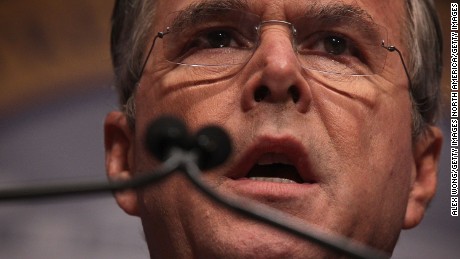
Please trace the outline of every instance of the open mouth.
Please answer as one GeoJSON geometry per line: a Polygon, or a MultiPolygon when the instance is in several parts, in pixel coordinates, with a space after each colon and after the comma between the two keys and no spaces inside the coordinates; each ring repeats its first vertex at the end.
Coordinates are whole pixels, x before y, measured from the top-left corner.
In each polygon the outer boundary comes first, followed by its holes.
{"type": "Polygon", "coordinates": [[[261,155],[250,168],[243,178],[258,181],[271,182],[276,183],[295,184],[312,183],[311,179],[304,179],[301,175],[299,167],[293,160],[299,160],[298,158],[294,158],[285,154],[281,153],[277,153],[269,152],[261,155]]]}
{"type": "MultiPolygon", "coordinates": [[[[293,136],[286,135],[284,136],[264,136],[256,138],[252,145],[240,154],[239,158],[235,164],[229,170],[227,176],[234,180],[244,180],[251,181],[244,186],[252,186],[247,184],[251,182],[264,182],[278,184],[295,185],[299,187],[317,183],[317,176],[313,171],[308,157],[308,153],[305,147],[293,136]]],[[[247,188],[258,188],[262,185],[255,185],[247,188]]]]}
{"type": "Polygon", "coordinates": [[[272,163],[274,164],[260,165],[258,164],[252,167],[247,176],[247,178],[253,180],[270,182],[281,183],[304,183],[303,179],[300,176],[295,166],[287,164],[279,163],[272,163]]]}

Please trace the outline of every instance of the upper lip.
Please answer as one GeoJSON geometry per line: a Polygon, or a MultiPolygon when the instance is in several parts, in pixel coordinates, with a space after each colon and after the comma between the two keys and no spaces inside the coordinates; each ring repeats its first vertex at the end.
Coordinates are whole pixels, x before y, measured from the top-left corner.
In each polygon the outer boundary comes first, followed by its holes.
{"type": "Polygon", "coordinates": [[[247,177],[251,168],[257,164],[260,158],[267,154],[273,154],[275,156],[286,158],[290,165],[295,167],[303,181],[307,183],[312,183],[316,182],[315,176],[312,172],[308,157],[308,152],[302,143],[294,137],[289,135],[279,136],[270,135],[257,137],[256,139],[237,159],[236,163],[231,167],[226,177],[233,179],[237,179],[247,177]]]}

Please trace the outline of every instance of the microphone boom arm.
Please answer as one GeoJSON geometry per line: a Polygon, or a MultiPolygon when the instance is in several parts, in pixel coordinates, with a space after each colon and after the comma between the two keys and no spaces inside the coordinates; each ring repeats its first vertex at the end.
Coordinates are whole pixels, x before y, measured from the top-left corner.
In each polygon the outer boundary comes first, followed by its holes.
{"type": "Polygon", "coordinates": [[[85,194],[89,194],[120,191],[128,189],[132,189],[144,186],[160,180],[178,168],[182,162],[181,157],[177,156],[172,156],[164,162],[160,168],[127,181],[96,182],[66,183],[41,185],[21,186],[12,187],[4,189],[0,189],[0,202],[27,199],[46,198],[68,196],[85,194]]]}
{"type": "Polygon", "coordinates": [[[389,258],[389,256],[377,250],[352,241],[346,238],[323,231],[305,222],[265,205],[240,197],[227,197],[219,194],[204,183],[201,178],[202,173],[196,163],[197,159],[197,155],[192,152],[185,152],[176,148],[171,156],[163,163],[161,168],[157,169],[152,172],[144,174],[128,181],[121,181],[90,183],[44,185],[40,186],[28,186],[14,187],[0,190],[0,202],[24,199],[60,197],[75,195],[120,191],[122,190],[138,188],[161,180],[176,170],[182,171],[197,188],[215,201],[244,215],[297,236],[338,252],[346,254],[355,258],[389,258]]]}

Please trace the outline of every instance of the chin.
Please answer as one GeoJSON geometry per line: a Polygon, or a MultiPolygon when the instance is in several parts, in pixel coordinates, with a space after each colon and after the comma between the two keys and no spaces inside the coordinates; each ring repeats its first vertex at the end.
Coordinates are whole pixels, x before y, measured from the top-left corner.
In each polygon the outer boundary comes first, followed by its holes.
{"type": "Polygon", "coordinates": [[[227,217],[221,224],[213,225],[213,229],[205,229],[200,233],[201,238],[194,243],[195,247],[191,249],[194,253],[189,257],[198,258],[297,258],[340,258],[342,256],[327,249],[315,244],[254,220],[253,220],[236,215],[231,217],[227,217]]]}

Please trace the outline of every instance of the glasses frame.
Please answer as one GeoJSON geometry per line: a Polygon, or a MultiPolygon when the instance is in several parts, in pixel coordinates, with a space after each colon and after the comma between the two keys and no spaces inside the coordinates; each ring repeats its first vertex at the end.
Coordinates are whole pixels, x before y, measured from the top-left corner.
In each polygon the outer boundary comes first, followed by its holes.
{"type": "MultiPolygon", "coordinates": [[[[386,45],[385,40],[382,40],[380,46],[385,49],[389,52],[396,52],[399,57],[408,80],[409,87],[410,91],[412,88],[412,84],[410,75],[405,61],[402,53],[396,46],[392,45],[386,45]]],[[[161,31],[157,33],[153,39],[147,55],[143,63],[142,64],[140,72],[138,76],[138,81],[140,81],[144,71],[147,63],[155,45],[157,39],[163,39],[163,37],[171,32],[168,26],[165,31],[161,31]]],[[[295,36],[297,32],[293,24],[287,21],[279,20],[265,20],[260,22],[259,26],[255,29],[260,30],[263,25],[270,23],[275,23],[282,24],[286,25],[290,27],[293,34],[295,36]]],[[[364,76],[370,76],[368,75],[361,75],[364,76]]],[[[305,69],[307,68],[302,68],[305,69]]]]}

